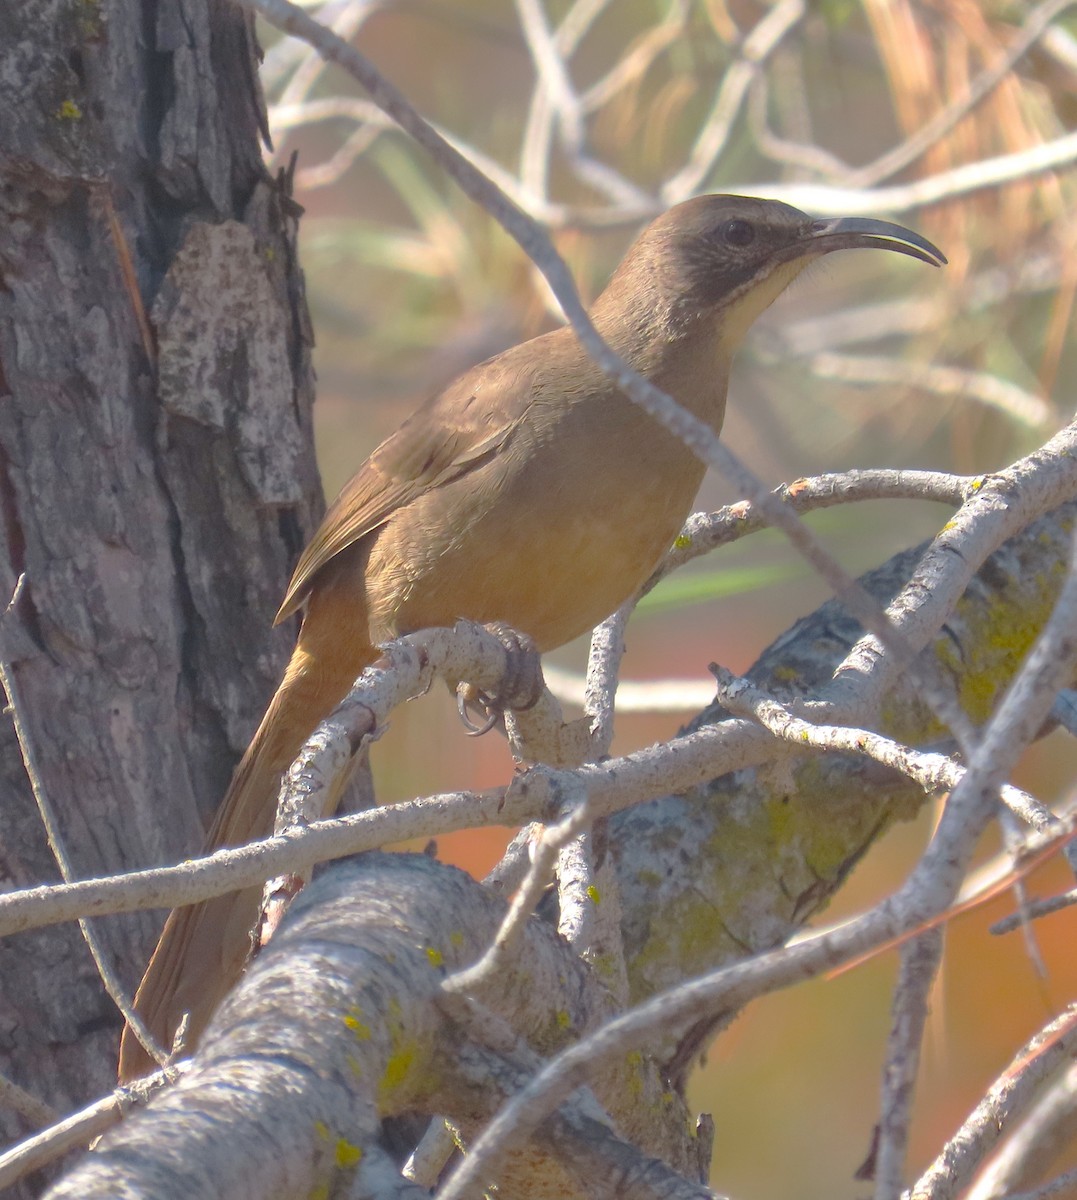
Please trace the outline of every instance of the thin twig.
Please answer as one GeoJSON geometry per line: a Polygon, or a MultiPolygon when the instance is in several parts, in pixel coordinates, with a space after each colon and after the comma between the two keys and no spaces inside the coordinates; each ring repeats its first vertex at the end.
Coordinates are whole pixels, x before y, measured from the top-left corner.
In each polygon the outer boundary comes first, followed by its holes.
{"type": "Polygon", "coordinates": [[[524,39],[538,72],[542,90],[549,97],[558,118],[562,137],[569,148],[578,149],[584,141],[584,123],[579,98],[572,84],[559,40],[550,32],[540,0],[514,0],[524,39]]]}
{"type": "Polygon", "coordinates": [[[774,4],[743,41],[736,59],[726,70],[714,104],[699,133],[685,165],[668,180],[662,189],[663,200],[669,205],[696,193],[709,177],[728,142],[735,122],[751,83],[761,66],[806,15],[805,0],[780,0],[774,4]]]}
{"type": "Polygon", "coordinates": [[[576,837],[592,820],[586,801],[586,795],[581,788],[574,788],[574,794],[566,795],[564,802],[567,813],[561,821],[547,828],[533,845],[531,867],[523,883],[516,892],[494,940],[481,958],[469,968],[454,975],[445,984],[446,990],[464,993],[476,990],[493,979],[511,957],[522,936],[524,927],[553,876],[555,863],[561,849],[576,837]]]}
{"type": "Polygon", "coordinates": [[[871,163],[848,172],[844,180],[847,186],[870,189],[915,162],[949,133],[981,102],[1003,82],[1017,64],[1046,32],[1053,21],[1074,4],[1076,0],[1046,0],[1029,14],[1021,28],[1018,37],[999,60],[976,77],[963,95],[940,110],[912,136],[871,163]]]}
{"type": "Polygon", "coordinates": [[[17,1113],[36,1126],[50,1125],[58,1119],[59,1114],[54,1108],[0,1072],[0,1110],[9,1110],[17,1113]]]}
{"type": "Polygon", "coordinates": [[[898,1200],[904,1187],[907,1148],[916,1080],[920,1064],[923,1034],[929,1010],[928,997],[942,959],[943,935],[941,930],[931,930],[901,948],[901,965],[892,1003],[891,1022],[884,1062],[882,1095],[875,1162],[875,1200],[898,1200]]]}
{"type": "Polygon", "coordinates": [[[1067,909],[1077,904],[1077,889],[1071,889],[1059,895],[1037,900],[1029,900],[1025,909],[1002,918],[989,927],[989,932],[994,935],[1003,935],[1023,927],[1028,920],[1035,920],[1067,909]]]}
{"type": "Polygon", "coordinates": [[[805,359],[808,368],[816,377],[859,385],[892,384],[929,391],[942,396],[973,399],[1001,411],[1021,424],[1040,431],[1056,422],[1056,416],[1050,404],[1040,397],[994,374],[939,364],[913,362],[907,359],[881,356],[861,356],[824,352],[805,359]]]}
{"type": "MultiPolygon", "coordinates": [[[[1026,880],[1020,877],[1014,884],[1012,895],[1021,923],[1021,930],[1026,956],[1039,979],[1046,980],[1049,973],[1033,927],[1026,880]]],[[[1005,850],[1013,863],[1019,864],[1026,838],[1025,830],[1014,817],[1013,813],[1005,808],[999,810],[999,826],[1005,850]]]]}
{"type": "MultiPolygon", "coordinates": [[[[914,499],[929,500],[959,506],[979,491],[985,481],[984,476],[963,476],[931,471],[880,469],[868,469],[824,474],[780,485],[772,492],[776,499],[799,513],[813,512],[846,503],[874,500],[914,499]]],[[[705,553],[768,527],[766,518],[752,501],[740,501],[710,513],[702,512],[690,516],[672,548],[647,587],[677,568],[705,553]]]]}
{"type": "Polygon", "coordinates": [[[748,127],[761,153],[772,161],[804,169],[824,178],[834,180],[844,178],[849,169],[847,164],[817,144],[791,141],[779,137],[768,125],[767,118],[769,84],[766,74],[758,73],[752,82],[749,92],[747,111],[748,127]]]}
{"type": "MultiPolygon", "coordinates": [[[[1072,1062],[1049,1083],[1021,1117],[1019,1123],[1008,1131],[1008,1136],[965,1194],[968,1200],[1016,1200],[1020,1190],[1042,1177],[1046,1166],[1054,1161],[1072,1145],[1077,1121],[1077,1064],[1072,1062]]],[[[1027,1195],[1034,1196],[1042,1190],[1049,1196],[1060,1181],[1056,1180],[1027,1195]]]]}
{"type": "MultiPolygon", "coordinates": [[[[745,678],[735,676],[725,668],[712,663],[710,669],[717,682],[717,701],[735,715],[750,715],[777,737],[795,746],[819,751],[847,753],[866,756],[913,779],[929,793],[937,794],[955,789],[965,774],[965,768],[944,755],[918,751],[870,730],[812,723],[800,717],[745,678]]],[[[1036,831],[1046,832],[1057,827],[1056,817],[1046,807],[1027,793],[1011,785],[1003,785],[1000,798],[1014,814],[1036,831]]]]}
{"type": "Polygon", "coordinates": [[[1077,1052],[1077,1005],[1070,1005],[1061,1015],[1041,1030],[1021,1048],[932,1164],[909,1191],[909,1200],[949,1200],[960,1193],[1008,1127],[1034,1099],[1041,1084],[1077,1052]]]}
{"type": "Polygon", "coordinates": [[[142,1103],[165,1083],[173,1081],[178,1073],[174,1067],[169,1075],[157,1072],[138,1083],[137,1087],[120,1089],[94,1102],[83,1109],[58,1121],[0,1154],[0,1191],[12,1186],[27,1175],[46,1166],[73,1148],[86,1146],[117,1123],[134,1104],[142,1103]]]}
{"type": "MultiPolygon", "coordinates": [[[[749,192],[777,199],[812,212],[839,212],[852,216],[881,212],[908,213],[954,201],[1016,182],[1025,182],[1035,177],[1067,167],[1077,160],[1077,131],[1022,150],[985,159],[951,168],[909,183],[867,190],[825,184],[803,183],[778,184],[731,182],[728,189],[737,192],[749,192]]],[[[595,213],[593,219],[598,220],[602,214],[595,213]]]]}
{"type": "MultiPolygon", "coordinates": [[[[6,661],[0,660],[0,683],[8,699],[7,711],[11,717],[24,767],[49,845],[65,883],[72,883],[75,873],[60,832],[59,820],[45,789],[28,729],[23,721],[19,694],[12,669],[6,661]]],[[[159,1046],[137,1013],[104,948],[87,921],[80,917],[77,922],[107,993],[146,1051],[159,1065],[164,1066],[170,1061],[167,1052],[159,1046]]],[[[20,575],[5,614],[8,618],[16,609],[26,584],[26,573],[20,575]]]]}

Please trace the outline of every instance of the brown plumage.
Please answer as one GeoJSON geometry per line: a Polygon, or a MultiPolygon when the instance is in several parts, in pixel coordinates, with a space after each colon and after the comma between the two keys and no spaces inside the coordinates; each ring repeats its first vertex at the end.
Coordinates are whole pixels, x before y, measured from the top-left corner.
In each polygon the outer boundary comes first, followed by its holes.
{"type": "MultiPolygon", "coordinates": [[[[530,636],[543,652],[584,633],[634,592],[672,543],[694,499],[705,468],[683,444],[617,391],[566,327],[521,344],[468,371],[419,410],[375,451],[337,498],[298,564],[276,620],[307,606],[302,629],[285,677],[236,771],[208,835],[207,850],[241,843],[271,833],[280,778],[316,725],[339,703],[386,638],[463,618],[505,623],[530,636]]],[[[857,218],[817,221],[783,204],[742,197],[704,195],[671,209],[642,231],[590,313],[598,332],[622,358],[717,431],[721,430],[731,358],[752,321],[811,260],[832,250],[860,246],[892,249],[937,264],[946,260],[929,242],[898,226],[857,218]]],[[[260,897],[257,888],[175,910],[170,916],[135,999],[138,1010],[165,1048],[186,1011],[192,1043],[243,968],[260,897]]],[[[121,1045],[120,1078],[137,1076],[152,1065],[128,1029],[121,1045]]]]}

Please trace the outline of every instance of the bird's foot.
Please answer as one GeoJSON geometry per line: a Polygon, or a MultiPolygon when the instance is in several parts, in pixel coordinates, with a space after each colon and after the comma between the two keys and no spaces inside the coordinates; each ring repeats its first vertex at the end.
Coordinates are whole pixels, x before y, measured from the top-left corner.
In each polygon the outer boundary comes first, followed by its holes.
{"type": "Polygon", "coordinates": [[[467,683],[457,684],[456,695],[458,712],[470,736],[481,736],[499,724],[503,725],[505,710],[524,711],[533,707],[542,695],[544,687],[539,654],[531,639],[506,625],[496,622],[484,626],[504,647],[506,658],[505,671],[495,691],[487,692],[467,683]]]}

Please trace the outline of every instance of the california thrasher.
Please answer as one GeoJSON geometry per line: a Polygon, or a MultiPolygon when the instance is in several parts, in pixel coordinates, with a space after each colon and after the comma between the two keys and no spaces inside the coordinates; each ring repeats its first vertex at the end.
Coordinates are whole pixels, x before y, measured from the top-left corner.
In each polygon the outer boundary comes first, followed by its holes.
{"type": "MultiPolygon", "coordinates": [[[[385,639],[459,619],[505,623],[529,636],[541,652],[558,646],[593,627],[635,591],[669,548],[688,513],[706,468],[684,444],[623,395],[585,353],[571,329],[562,327],[506,351],[466,372],[421,408],[376,450],[340,494],[301,557],[276,619],[278,623],[306,605],[299,639],[280,686],[236,771],[208,834],[207,850],[240,844],[271,833],[281,775],[319,722],[340,702],[385,639]]],[[[780,202],[710,194],[677,205],[643,229],[589,313],[600,336],[631,366],[718,432],[722,424],[731,359],[752,322],[811,261],[831,251],[862,246],[893,250],[938,266],[947,260],[929,241],[897,225],[861,217],[818,220],[780,202]]],[[[244,967],[260,889],[249,889],[172,911],[139,989],[135,1006],[166,1049],[185,1011],[191,1044],[244,967]]],[[[120,1078],[137,1076],[153,1065],[128,1028],[121,1045],[120,1078]]]]}

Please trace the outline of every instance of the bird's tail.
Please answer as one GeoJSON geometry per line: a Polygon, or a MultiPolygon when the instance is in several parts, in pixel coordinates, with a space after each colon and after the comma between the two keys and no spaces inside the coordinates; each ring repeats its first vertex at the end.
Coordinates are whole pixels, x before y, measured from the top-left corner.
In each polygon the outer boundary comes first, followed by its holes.
{"type": "MultiPolygon", "coordinates": [[[[272,833],[281,776],[318,724],[342,700],[362,670],[377,658],[366,634],[367,623],[354,595],[330,585],[312,595],[297,644],[282,682],[236,770],[207,837],[207,850],[243,844],[272,833]]],[[[135,1008],[161,1046],[168,1051],[184,1013],[188,1014],[187,1045],[193,1048],[214,1010],[239,977],[249,955],[251,930],[257,919],[262,888],[258,886],[172,910],[135,996],[135,1008]]],[[[118,1074],[122,1082],[145,1074],[154,1066],[129,1026],[123,1029],[118,1074]]]]}

